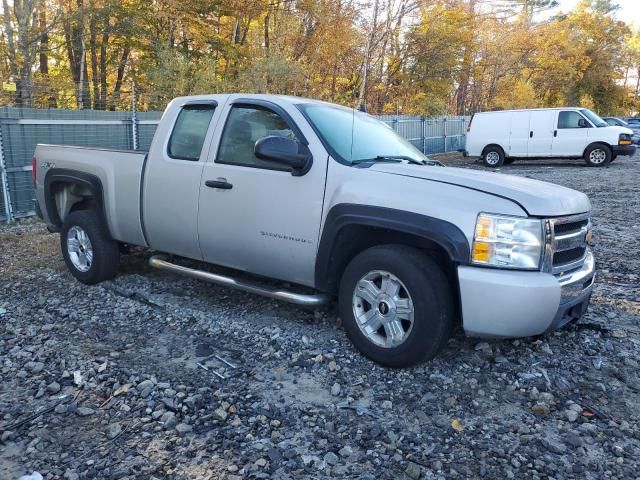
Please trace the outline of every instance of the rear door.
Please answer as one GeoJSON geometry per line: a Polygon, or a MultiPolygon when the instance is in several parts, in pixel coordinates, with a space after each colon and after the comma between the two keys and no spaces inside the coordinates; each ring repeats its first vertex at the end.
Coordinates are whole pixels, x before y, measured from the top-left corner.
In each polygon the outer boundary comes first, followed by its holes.
{"type": "Polygon", "coordinates": [[[213,143],[218,146],[210,154],[210,161],[205,165],[200,185],[201,190],[198,223],[200,244],[205,261],[262,275],[312,286],[316,252],[321,220],[328,154],[300,112],[292,105],[280,105],[266,100],[236,97],[224,108],[224,128],[220,125],[213,143]],[[253,154],[256,140],[269,135],[286,136],[306,146],[313,156],[313,163],[309,171],[300,176],[294,176],[283,164],[258,158],[253,154]]]}
{"type": "Polygon", "coordinates": [[[528,157],[548,157],[552,155],[553,136],[556,117],[556,111],[552,110],[532,110],[529,125],[528,157]]]}
{"type": "Polygon", "coordinates": [[[151,248],[195,259],[203,259],[199,246],[197,230],[197,218],[200,183],[204,162],[213,133],[213,127],[219,115],[219,109],[216,101],[191,101],[184,104],[178,109],[169,109],[174,115],[174,119],[164,118],[156,134],[150,150],[152,156],[148,160],[144,175],[143,198],[143,223],[147,239],[151,248]]]}
{"type": "Polygon", "coordinates": [[[529,111],[514,111],[511,115],[510,138],[508,155],[512,157],[526,157],[528,153],[529,134],[530,130],[529,128],[531,112],[529,111]]]}
{"type": "Polygon", "coordinates": [[[564,157],[577,157],[582,156],[587,145],[589,128],[581,126],[581,124],[592,125],[580,112],[573,110],[559,111],[556,126],[554,133],[553,146],[552,150],[553,156],[564,157]]]}

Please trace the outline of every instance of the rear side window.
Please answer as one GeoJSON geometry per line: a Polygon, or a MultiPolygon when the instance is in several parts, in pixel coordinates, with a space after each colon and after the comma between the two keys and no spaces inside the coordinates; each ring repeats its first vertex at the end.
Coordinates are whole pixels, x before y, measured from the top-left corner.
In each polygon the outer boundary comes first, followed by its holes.
{"type": "Polygon", "coordinates": [[[179,114],[169,141],[168,148],[168,155],[172,158],[193,161],[198,161],[200,157],[207,131],[215,109],[215,105],[209,104],[199,104],[197,105],[187,105],[183,107],[179,114]]]}
{"type": "Polygon", "coordinates": [[[584,120],[584,117],[575,111],[563,111],[559,113],[558,122],[558,129],[568,129],[581,128],[579,125],[579,120],[582,119],[584,120]]]}

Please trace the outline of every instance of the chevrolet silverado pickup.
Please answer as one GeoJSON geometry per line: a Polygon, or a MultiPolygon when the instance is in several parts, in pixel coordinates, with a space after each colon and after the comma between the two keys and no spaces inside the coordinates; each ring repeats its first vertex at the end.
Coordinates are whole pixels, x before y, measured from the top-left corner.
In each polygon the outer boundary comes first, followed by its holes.
{"type": "Polygon", "coordinates": [[[38,144],[33,159],[34,186],[41,213],[49,228],[59,232],[62,254],[71,274],[82,283],[92,284],[115,277],[123,244],[147,247],[155,252],[148,260],[153,267],[301,305],[317,306],[337,298],[339,314],[349,339],[367,357],[385,366],[404,367],[435,356],[446,344],[454,328],[460,325],[469,336],[509,338],[539,335],[558,328],[585,313],[591,295],[595,267],[589,245],[591,238],[590,202],[584,194],[557,185],[497,173],[447,167],[431,160],[383,123],[362,112],[324,102],[287,96],[228,94],[176,98],[166,107],[148,153],[38,144]],[[222,266],[227,274],[185,265],[181,258],[222,266]]]}

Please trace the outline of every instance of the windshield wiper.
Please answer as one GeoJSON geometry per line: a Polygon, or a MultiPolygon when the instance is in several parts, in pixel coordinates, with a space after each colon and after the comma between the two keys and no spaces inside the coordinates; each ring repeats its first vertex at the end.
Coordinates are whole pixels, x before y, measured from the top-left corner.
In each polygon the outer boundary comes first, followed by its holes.
{"type": "Polygon", "coordinates": [[[409,163],[421,165],[430,164],[436,164],[429,160],[418,160],[414,158],[408,156],[400,155],[379,155],[372,158],[355,160],[351,162],[354,165],[363,163],[376,162],[395,162],[408,161],[409,163]]]}
{"type": "Polygon", "coordinates": [[[423,160],[419,160],[412,157],[401,155],[379,155],[372,158],[366,159],[362,159],[351,161],[352,165],[356,165],[365,163],[386,162],[402,162],[403,160],[413,164],[421,165],[440,166],[444,166],[444,164],[438,161],[427,158],[423,160]]]}

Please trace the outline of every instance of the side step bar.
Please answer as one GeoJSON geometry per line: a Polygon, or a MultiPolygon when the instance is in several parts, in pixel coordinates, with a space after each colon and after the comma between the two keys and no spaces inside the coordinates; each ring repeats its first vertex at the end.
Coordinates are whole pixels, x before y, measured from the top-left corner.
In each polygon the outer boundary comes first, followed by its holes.
{"type": "Polygon", "coordinates": [[[331,300],[331,296],[323,293],[311,294],[301,294],[274,288],[247,281],[237,279],[227,276],[194,269],[168,262],[163,255],[154,255],[148,260],[151,267],[169,271],[215,284],[236,289],[295,304],[310,307],[322,305],[327,303],[331,300]]]}

